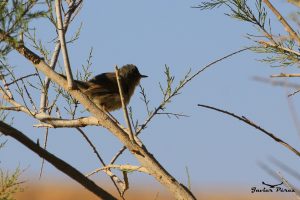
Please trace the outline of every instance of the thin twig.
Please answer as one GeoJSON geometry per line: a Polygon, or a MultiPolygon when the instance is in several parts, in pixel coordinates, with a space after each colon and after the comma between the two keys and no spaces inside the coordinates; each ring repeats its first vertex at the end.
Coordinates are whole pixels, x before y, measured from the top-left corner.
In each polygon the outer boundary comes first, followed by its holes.
{"type": "MultiPolygon", "coordinates": [[[[45,131],[45,138],[43,148],[44,149],[46,150],[47,146],[48,139],[49,129],[50,128],[46,128],[45,131]]],[[[41,166],[40,170],[39,179],[43,178],[42,177],[43,171],[45,160],[46,159],[42,158],[41,166]]]]}
{"type": "Polygon", "coordinates": [[[127,108],[125,104],[124,95],[122,85],[120,82],[119,70],[117,66],[115,68],[115,72],[118,85],[119,90],[120,98],[122,104],[122,108],[124,113],[124,117],[126,121],[128,129],[129,129],[129,135],[130,139],[134,144],[135,142],[133,132],[130,122],[128,114],[127,108]]]}
{"type": "Polygon", "coordinates": [[[32,97],[31,96],[28,90],[26,85],[23,80],[22,78],[21,81],[23,85],[25,91],[29,100],[29,101],[31,104],[35,112],[37,113],[38,111],[32,97]]]}
{"type": "Polygon", "coordinates": [[[135,171],[141,172],[149,174],[148,170],[145,168],[141,166],[125,165],[108,165],[102,168],[95,169],[94,171],[87,174],[86,177],[89,177],[96,173],[100,171],[104,171],[108,169],[112,169],[112,168],[121,170],[122,171],[126,171],[130,172],[135,171]]]}
{"type": "Polygon", "coordinates": [[[55,4],[57,19],[57,28],[59,36],[59,38],[62,50],[63,57],[65,68],[66,75],[69,89],[74,89],[74,84],[73,77],[70,65],[70,61],[69,59],[67,47],[66,48],[65,34],[62,21],[61,8],[61,0],[55,0],[55,4]]]}
{"type": "Polygon", "coordinates": [[[233,113],[217,108],[211,106],[200,104],[198,104],[198,106],[214,110],[231,116],[242,121],[251,126],[259,130],[264,133],[268,136],[270,137],[277,142],[284,146],[288,149],[295,153],[296,155],[300,157],[300,152],[290,145],[284,141],[277,137],[272,133],[262,128],[244,116],[238,116],[233,113]]]}
{"type": "Polygon", "coordinates": [[[110,164],[114,164],[117,159],[127,148],[124,146],[116,153],[116,155],[111,159],[110,164]]]}
{"type": "MultiPolygon", "coordinates": [[[[17,88],[17,92],[18,92],[24,104],[24,105],[30,113],[29,114],[33,116],[33,114],[29,108],[27,104],[26,100],[24,96],[23,90],[19,84],[17,83],[19,82],[15,82],[17,88]]],[[[5,64],[4,66],[5,68],[12,77],[14,81],[15,80],[16,80],[15,74],[14,74],[12,70],[10,70],[5,64]]],[[[27,95],[31,98],[27,90],[26,86],[23,80],[22,81],[22,82],[26,91],[27,95]]],[[[1,86],[1,92],[5,97],[4,93],[5,94],[9,96],[9,92],[8,95],[2,88],[1,86]]],[[[13,100],[12,98],[8,98],[9,100],[13,100]]],[[[33,99],[30,99],[31,103],[30,101],[31,104],[33,101],[31,100],[33,99]]],[[[16,106],[20,106],[18,105],[13,105],[16,106]]],[[[33,105],[35,108],[34,104],[34,102],[33,105]]],[[[2,80],[5,81],[5,79],[2,80]]]]}
{"type": "Polygon", "coordinates": [[[142,84],[139,84],[140,92],[140,93],[142,96],[141,100],[145,103],[145,106],[147,111],[148,117],[151,113],[151,112],[149,108],[149,104],[150,100],[149,101],[146,95],[145,90],[141,85],[142,84]]]}
{"type": "Polygon", "coordinates": [[[263,1],[270,9],[276,16],[281,23],[284,27],[285,29],[290,35],[293,39],[297,41],[298,45],[300,45],[300,39],[296,32],[293,29],[283,17],[280,13],[269,1],[270,0],[263,0],[263,1]]]}
{"type": "Polygon", "coordinates": [[[9,82],[11,83],[7,83],[3,86],[10,86],[10,85],[15,83],[16,82],[24,79],[32,76],[36,76],[39,74],[37,73],[32,73],[34,74],[30,74],[19,78],[14,80],[15,81],[9,82]]]}
{"type": "MultiPolygon", "coordinates": [[[[104,161],[100,155],[100,154],[96,148],[96,147],[85,133],[83,130],[77,127],[76,130],[81,133],[81,134],[91,147],[92,147],[93,151],[96,155],[98,159],[103,166],[107,166],[106,165],[104,161]]],[[[124,184],[117,176],[110,172],[111,173],[106,173],[109,174],[110,178],[112,181],[114,185],[121,197],[124,192],[124,184]],[[117,184],[117,183],[121,185],[119,186],[122,188],[122,192],[119,188],[117,184]]],[[[110,171],[109,168],[108,171],[110,171]]]]}
{"type": "Polygon", "coordinates": [[[296,167],[296,169],[292,169],[289,165],[284,163],[284,162],[279,160],[272,156],[268,159],[272,162],[272,164],[276,165],[276,167],[278,167],[287,173],[294,178],[298,180],[296,181],[300,181],[300,174],[297,169],[296,167]]]}
{"type": "Polygon", "coordinates": [[[300,74],[297,73],[293,74],[280,73],[280,74],[271,75],[270,77],[274,78],[275,77],[300,77],[300,74]]]}
{"type": "Polygon", "coordinates": [[[300,92],[300,89],[297,89],[297,90],[287,95],[289,96],[287,97],[291,97],[300,92]]]}
{"type": "Polygon", "coordinates": [[[7,110],[18,111],[22,111],[20,107],[14,107],[16,106],[10,107],[4,106],[0,106],[0,110],[7,110]]]}
{"type": "Polygon", "coordinates": [[[293,191],[294,194],[297,200],[298,199],[299,200],[300,199],[299,195],[295,192],[296,189],[288,182],[286,178],[284,178],[282,174],[279,172],[277,172],[277,174],[280,178],[286,187],[291,191],[293,191]]]}
{"type": "Polygon", "coordinates": [[[186,79],[184,83],[182,83],[181,87],[176,90],[170,95],[169,95],[167,99],[164,100],[152,113],[140,127],[136,134],[138,135],[148,124],[152,119],[162,108],[166,101],[167,103],[174,95],[178,93],[180,89],[181,89],[188,83],[198,75],[213,65],[236,54],[240,53],[247,50],[251,49],[251,47],[247,47],[245,48],[244,48],[229,54],[210,63],[199,70],[187,79],[186,79]]]}
{"type": "Polygon", "coordinates": [[[168,117],[173,116],[177,118],[178,119],[181,117],[189,117],[189,115],[181,114],[183,113],[178,113],[164,112],[159,112],[156,114],[161,115],[167,115],[168,117]]]}

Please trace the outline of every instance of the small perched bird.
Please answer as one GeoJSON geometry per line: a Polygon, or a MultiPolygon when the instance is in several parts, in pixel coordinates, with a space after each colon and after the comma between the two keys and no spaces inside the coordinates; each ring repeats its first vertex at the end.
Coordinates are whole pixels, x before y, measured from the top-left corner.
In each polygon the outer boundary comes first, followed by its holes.
{"type": "MultiPolygon", "coordinates": [[[[76,83],[79,89],[85,94],[98,106],[105,109],[108,112],[116,110],[121,108],[122,106],[116,75],[114,72],[104,73],[100,74],[89,80],[85,82],[83,81],[75,80],[76,83]]],[[[145,75],[141,75],[138,69],[135,65],[131,64],[127,64],[120,68],[119,71],[120,83],[122,86],[125,103],[126,105],[129,103],[130,99],[133,94],[136,87],[139,83],[142,78],[149,77],[145,75]]]]}

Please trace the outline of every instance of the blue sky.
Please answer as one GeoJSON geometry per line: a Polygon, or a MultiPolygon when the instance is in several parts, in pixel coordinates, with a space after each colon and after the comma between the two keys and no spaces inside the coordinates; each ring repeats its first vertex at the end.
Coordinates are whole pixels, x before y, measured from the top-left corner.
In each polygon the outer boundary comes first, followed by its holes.
{"type": "MultiPolygon", "coordinates": [[[[249,52],[244,52],[215,65],[205,71],[186,86],[181,95],[174,98],[167,111],[183,113],[191,117],[178,119],[158,115],[140,137],[146,146],[169,172],[183,183],[187,182],[185,167],[189,169],[192,185],[196,186],[205,185],[243,185],[247,189],[264,181],[277,182],[257,165],[257,161],[267,162],[276,172],[281,170],[272,164],[267,159],[272,156],[295,169],[300,164],[297,157],[285,148],[255,129],[227,116],[213,111],[197,107],[198,103],[211,105],[225,109],[247,117],[278,136],[297,148],[299,136],[294,126],[286,96],[288,90],[253,81],[253,76],[268,77],[272,74],[280,73],[282,69],[273,68],[257,60],[264,56],[249,52]]],[[[162,98],[158,82],[165,83],[164,68],[166,63],[175,77],[175,82],[180,80],[190,68],[195,72],[210,62],[225,55],[251,44],[244,36],[248,33],[257,33],[252,25],[233,20],[223,14],[229,11],[223,8],[210,11],[201,11],[190,7],[198,4],[202,1],[139,1],[135,0],[125,1],[114,1],[85,1],[83,8],[68,31],[69,38],[82,22],[82,28],[79,40],[68,46],[72,68],[78,69],[85,63],[91,47],[93,47],[93,64],[92,69],[95,74],[114,70],[114,65],[121,65],[132,63],[138,66],[141,73],[150,76],[142,80],[152,108],[158,106],[162,98]]],[[[48,146],[49,151],[64,159],[85,173],[98,167],[98,161],[79,133],[71,129],[55,129],[50,132],[48,146]]],[[[1,167],[12,169],[19,165],[23,168],[29,167],[24,176],[38,177],[41,159],[10,138],[5,149],[0,151],[1,167]]],[[[107,162],[118,150],[121,144],[103,128],[84,128],[107,162]]],[[[29,120],[24,114],[16,114],[15,125],[34,140],[38,138],[43,139],[43,130],[31,128],[37,121],[29,120]]],[[[142,121],[146,118],[146,111],[137,89],[130,103],[134,110],[135,117],[142,121]]],[[[55,32],[49,25],[38,21],[32,24],[38,29],[39,36],[49,42],[53,37],[55,32]]],[[[14,53],[9,59],[20,68],[19,74],[25,73],[28,69],[32,70],[32,66],[14,53]]],[[[44,172],[45,180],[55,178],[69,180],[47,163],[44,172]]],[[[289,6],[284,0],[274,4],[287,15],[297,9],[289,6]]],[[[155,184],[153,179],[135,172],[131,179],[155,184]]],[[[117,164],[138,163],[127,153],[119,160],[117,164]]],[[[112,113],[124,124],[123,112],[117,111],[112,113]]],[[[299,109],[297,106],[298,94],[291,99],[295,105],[296,113],[299,109]]],[[[284,31],[280,25],[274,23],[273,30],[284,31]]],[[[297,180],[282,172],[295,185],[297,180]]],[[[102,180],[103,176],[95,176],[94,180],[102,180]]],[[[50,49],[55,48],[48,43],[50,49]]],[[[272,19],[272,13],[268,13],[272,19]]]]}

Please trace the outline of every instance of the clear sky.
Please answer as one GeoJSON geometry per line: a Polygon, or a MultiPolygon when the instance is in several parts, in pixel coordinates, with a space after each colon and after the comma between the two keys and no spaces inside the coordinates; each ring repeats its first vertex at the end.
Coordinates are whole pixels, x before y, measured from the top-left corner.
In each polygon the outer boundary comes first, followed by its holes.
{"type": "MultiPolygon", "coordinates": [[[[274,183],[278,182],[258,166],[257,161],[264,162],[276,171],[282,171],[283,175],[295,185],[297,181],[269,161],[270,155],[295,169],[300,165],[299,158],[288,150],[257,130],[223,114],[197,107],[198,103],[207,104],[225,109],[247,117],[278,136],[297,148],[299,141],[299,136],[294,125],[287,98],[287,89],[275,87],[252,80],[253,76],[258,76],[268,78],[271,74],[280,73],[283,69],[273,68],[257,60],[264,57],[251,52],[244,52],[213,66],[202,73],[185,87],[180,95],[174,98],[166,111],[183,113],[191,117],[178,119],[165,116],[157,116],[142,134],[141,138],[150,152],[158,159],[165,168],[181,182],[187,183],[186,167],[188,167],[192,182],[192,186],[211,185],[225,186],[232,185],[243,185],[247,189],[264,181],[274,183]]],[[[130,63],[136,64],[141,73],[150,76],[141,82],[150,100],[150,107],[157,107],[162,98],[158,82],[165,84],[164,69],[165,64],[169,66],[177,83],[190,68],[195,72],[210,62],[225,55],[251,44],[244,36],[248,33],[257,33],[252,25],[233,20],[223,14],[229,11],[222,8],[211,11],[201,11],[190,7],[198,4],[202,1],[178,1],[140,1],[136,0],[122,1],[110,0],[112,1],[85,1],[83,8],[68,31],[68,37],[72,36],[82,21],[82,28],[79,40],[68,46],[72,67],[76,69],[86,62],[90,48],[93,47],[92,71],[96,74],[113,70],[116,64],[120,66],[130,63]]],[[[100,166],[91,149],[75,129],[55,129],[49,132],[48,150],[86,173],[100,166]]],[[[10,139],[5,148],[0,151],[1,167],[13,169],[17,166],[27,169],[24,176],[32,175],[34,179],[38,177],[41,159],[21,145],[10,139]]],[[[117,139],[102,128],[85,128],[89,136],[97,146],[107,163],[121,146],[117,139]]],[[[38,137],[43,142],[44,130],[31,128],[36,122],[21,114],[17,114],[13,124],[35,141],[38,137]]],[[[146,111],[137,89],[130,103],[133,108],[135,117],[141,122],[146,118],[146,111]]],[[[49,42],[54,36],[53,26],[44,23],[36,22],[32,24],[38,29],[39,36],[49,42]]],[[[10,58],[20,69],[19,74],[25,73],[29,68],[32,72],[32,66],[14,53],[10,58]]],[[[54,177],[69,180],[47,163],[44,174],[46,180],[54,177]]],[[[297,8],[289,5],[284,0],[274,4],[287,15],[297,8]]],[[[130,174],[131,180],[137,180],[149,183],[154,183],[153,179],[138,173],[130,174]]],[[[127,152],[118,160],[118,164],[137,163],[127,152]]],[[[299,94],[291,98],[296,111],[300,110],[297,105],[299,94]]],[[[112,113],[123,123],[123,112],[116,111],[112,113]]],[[[275,22],[273,29],[283,33],[282,27],[275,22]]],[[[100,180],[99,176],[94,176],[95,180],[100,180]]],[[[55,48],[49,45],[50,50],[55,48]]]]}

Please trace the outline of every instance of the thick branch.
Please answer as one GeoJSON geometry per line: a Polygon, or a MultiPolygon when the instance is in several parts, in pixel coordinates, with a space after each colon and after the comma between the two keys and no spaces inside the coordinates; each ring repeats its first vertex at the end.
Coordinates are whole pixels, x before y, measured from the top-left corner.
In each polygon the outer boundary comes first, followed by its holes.
{"type": "Polygon", "coordinates": [[[35,125],[35,127],[59,128],[66,128],[83,127],[91,125],[96,126],[102,126],[101,121],[100,121],[96,118],[92,116],[88,117],[84,117],[75,119],[68,119],[54,118],[51,116],[45,113],[38,113],[33,111],[18,103],[7,95],[1,87],[0,89],[0,93],[5,100],[9,103],[13,105],[13,107],[0,107],[0,110],[9,110],[20,111],[25,113],[46,124],[43,124],[35,125]]]}
{"type": "Polygon", "coordinates": [[[36,144],[32,141],[25,135],[21,132],[14,128],[8,125],[1,121],[0,122],[0,132],[1,132],[5,135],[12,137],[21,143],[29,149],[37,154],[41,157],[45,159],[60,171],[64,173],[79,183],[99,197],[106,200],[107,199],[115,200],[116,198],[95,184],[94,182],[87,178],[81,173],[76,169],[64,161],[50,153],[42,148],[37,144],[36,144]]]}
{"type": "Polygon", "coordinates": [[[295,153],[296,155],[300,157],[300,152],[284,141],[277,137],[272,133],[262,128],[253,122],[248,119],[244,116],[238,116],[233,113],[217,108],[211,106],[200,104],[198,104],[198,106],[214,110],[231,116],[242,121],[251,126],[259,130],[264,133],[268,136],[270,137],[277,142],[284,146],[288,149],[295,153]]]}

